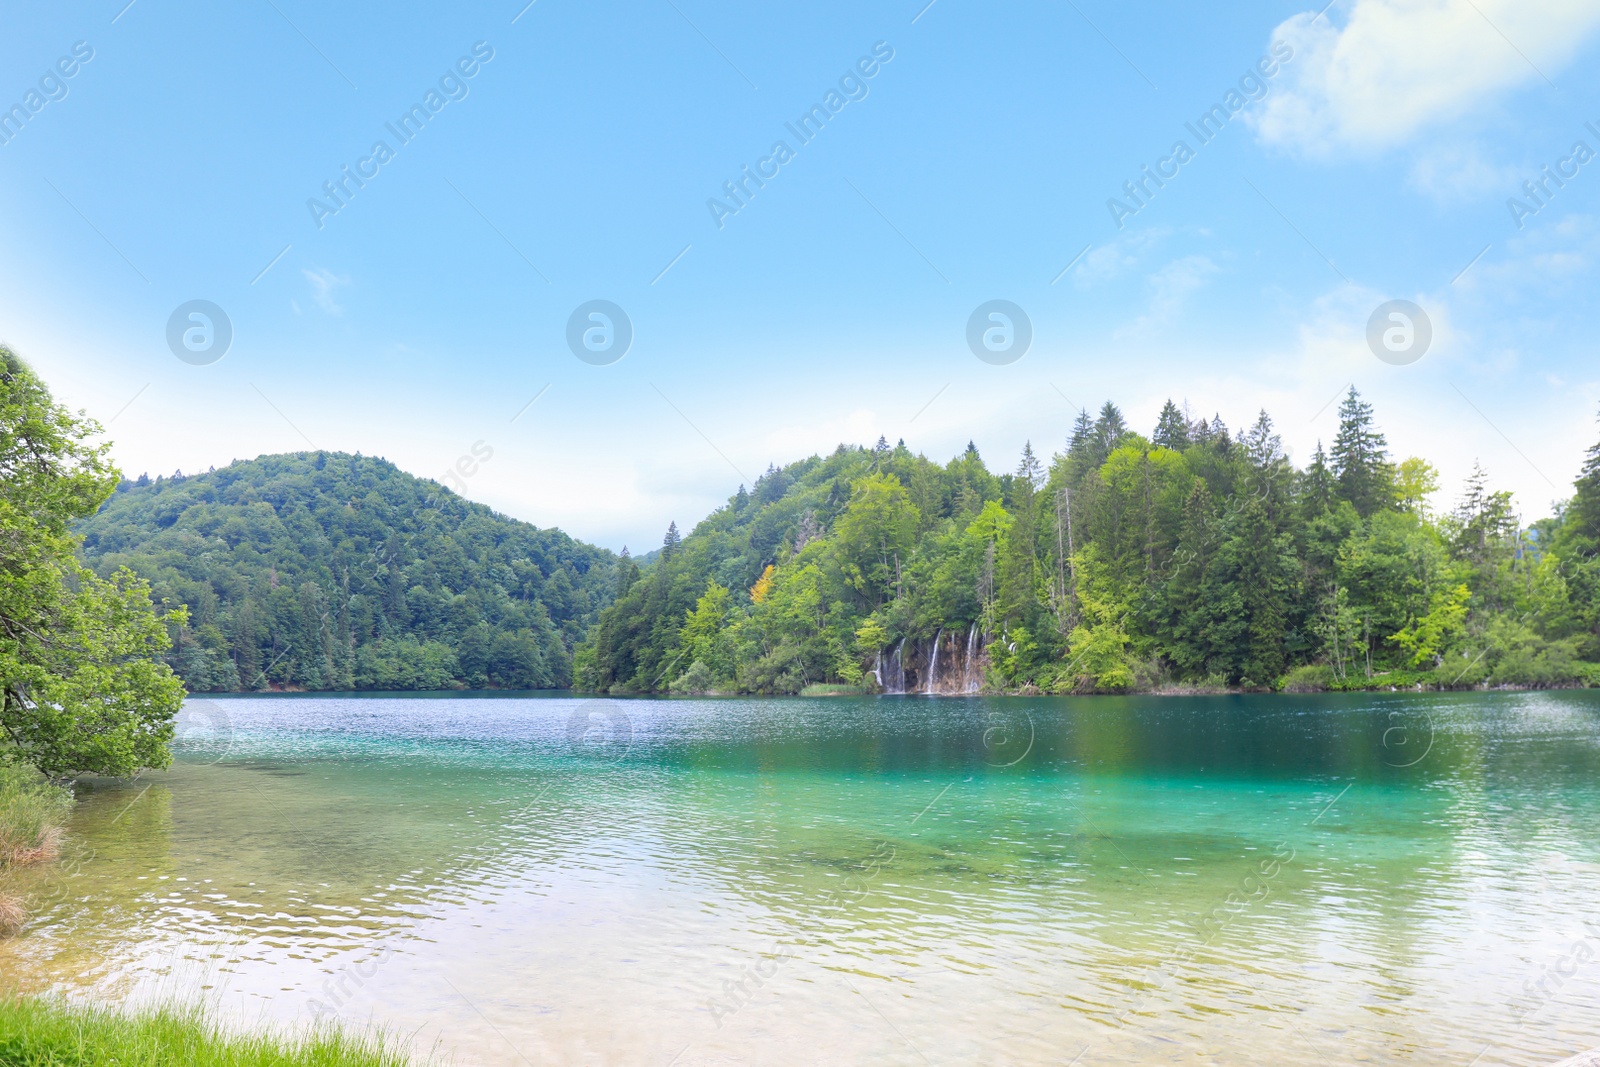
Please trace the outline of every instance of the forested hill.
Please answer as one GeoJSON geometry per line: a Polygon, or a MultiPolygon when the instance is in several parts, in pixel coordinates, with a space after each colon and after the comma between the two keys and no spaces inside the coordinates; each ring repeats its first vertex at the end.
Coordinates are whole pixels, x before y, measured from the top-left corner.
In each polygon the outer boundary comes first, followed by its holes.
{"type": "Polygon", "coordinates": [[[618,598],[576,657],[577,684],[603,691],[793,692],[816,682],[856,685],[896,692],[1103,691],[1192,686],[1311,690],[1381,686],[1566,685],[1600,681],[1600,446],[1590,451],[1573,499],[1555,516],[1528,523],[1482,471],[1447,492],[1425,459],[1392,457],[1373,410],[1352,390],[1341,405],[1338,435],[1299,469],[1288,460],[1266,412],[1242,433],[1167,405],[1148,435],[1134,430],[1112,403],[1064,428],[1061,452],[1044,461],[1027,447],[1011,474],[992,473],[973,446],[944,465],[881,440],[874,449],[846,447],[769,472],[682,538],[671,528],[657,562],[645,570],[625,561],[618,575],[618,598]]]}
{"type": "Polygon", "coordinates": [[[338,689],[545,688],[570,685],[572,649],[612,597],[616,560],[612,553],[504,516],[376,458],[321,452],[265,456],[200,475],[126,481],[100,512],[81,526],[84,559],[101,575],[125,565],[151,581],[156,595],[188,606],[190,622],[178,634],[169,660],[193,692],[270,688],[338,689]]]}

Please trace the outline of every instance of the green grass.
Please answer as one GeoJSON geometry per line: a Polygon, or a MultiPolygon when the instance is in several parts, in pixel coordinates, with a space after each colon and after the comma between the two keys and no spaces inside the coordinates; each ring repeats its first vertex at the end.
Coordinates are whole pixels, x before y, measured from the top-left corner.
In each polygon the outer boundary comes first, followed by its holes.
{"type": "Polygon", "coordinates": [[[25,864],[47,861],[55,857],[61,832],[72,811],[75,801],[71,789],[49,781],[33,769],[9,763],[0,763],[0,865],[25,864]]]}
{"type": "MultiPolygon", "coordinates": [[[[1476,689],[1485,683],[1484,672],[1473,675],[1452,672],[1453,668],[1423,671],[1398,669],[1381,672],[1368,679],[1362,669],[1356,668],[1342,681],[1336,679],[1331,668],[1321,665],[1298,667],[1280,680],[1278,690],[1293,693],[1386,691],[1390,689],[1409,690],[1419,688],[1426,692],[1476,689]]],[[[1570,677],[1559,677],[1542,685],[1514,677],[1493,684],[1513,689],[1600,687],[1600,665],[1579,663],[1570,677]]]]}
{"type": "Polygon", "coordinates": [[[130,1012],[105,1007],[76,1005],[49,998],[0,998],[0,1064],[4,1067],[296,1067],[402,1067],[412,1062],[395,1041],[383,1034],[351,1034],[325,1027],[295,1036],[266,1032],[240,1035],[226,1032],[200,1007],[182,1007],[130,1012]]]}
{"type": "Polygon", "coordinates": [[[865,695],[870,692],[866,687],[841,684],[814,683],[804,687],[799,695],[806,697],[852,696],[865,695]]]}
{"type": "MultiPolygon", "coordinates": [[[[76,801],[70,789],[50,781],[31,768],[0,761],[0,873],[15,868],[50,862],[57,857],[65,825],[76,801]]],[[[21,929],[27,918],[24,900],[0,891],[0,936],[11,936],[21,929]]]]}

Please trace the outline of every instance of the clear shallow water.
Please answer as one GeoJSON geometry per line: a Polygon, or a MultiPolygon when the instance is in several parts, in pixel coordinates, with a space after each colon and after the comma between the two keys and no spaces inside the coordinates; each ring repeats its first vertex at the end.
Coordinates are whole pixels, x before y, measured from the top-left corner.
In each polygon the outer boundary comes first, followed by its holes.
{"type": "Polygon", "coordinates": [[[179,763],[169,772],[85,788],[67,857],[57,869],[12,878],[37,914],[25,935],[0,945],[0,974],[10,987],[129,999],[206,993],[244,1021],[376,1020],[439,1043],[461,1064],[1025,1064],[1276,1063],[1545,1064],[1600,1042],[1600,858],[1600,693],[1147,699],[586,700],[550,697],[280,697],[193,701],[179,763]]]}

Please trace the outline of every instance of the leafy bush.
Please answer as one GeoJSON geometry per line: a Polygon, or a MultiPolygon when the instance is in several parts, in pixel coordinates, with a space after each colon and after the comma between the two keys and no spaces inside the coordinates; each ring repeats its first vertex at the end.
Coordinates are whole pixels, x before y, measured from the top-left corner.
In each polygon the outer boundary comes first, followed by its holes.
{"type": "MultiPolygon", "coordinates": [[[[124,776],[170,763],[168,744],[184,692],[180,681],[160,658],[172,642],[155,611],[148,584],[121,566],[96,575],[74,557],[79,544],[72,525],[92,514],[111,495],[119,477],[97,423],[56,403],[44,383],[10,351],[0,346],[0,725],[11,746],[4,756],[59,778],[84,773],[124,776]]],[[[168,613],[167,620],[181,627],[186,617],[180,607],[168,613]]]]}
{"type": "Polygon", "coordinates": [[[714,685],[712,674],[703,661],[696,659],[685,672],[671,683],[670,690],[673,694],[686,695],[702,694],[710,691],[714,685]]]}
{"type": "MultiPolygon", "coordinates": [[[[49,862],[57,857],[63,828],[74,806],[74,796],[69,788],[50,781],[32,768],[13,763],[0,762],[0,869],[49,862]]],[[[0,894],[0,934],[11,934],[21,929],[27,914],[23,900],[0,894]]]]}
{"type": "Polygon", "coordinates": [[[1282,681],[1281,690],[1290,693],[1313,693],[1330,691],[1336,687],[1336,679],[1333,669],[1325,665],[1306,665],[1292,669],[1282,681]]]}
{"type": "Polygon", "coordinates": [[[357,651],[354,672],[355,686],[360,689],[392,691],[435,690],[463,687],[455,678],[459,668],[456,652],[449,646],[439,642],[419,641],[412,634],[403,637],[361,646],[357,651]]]}
{"type": "Polygon", "coordinates": [[[0,865],[32,863],[55,858],[61,833],[75,802],[70,788],[51,782],[32,768],[0,762],[0,865]]]}

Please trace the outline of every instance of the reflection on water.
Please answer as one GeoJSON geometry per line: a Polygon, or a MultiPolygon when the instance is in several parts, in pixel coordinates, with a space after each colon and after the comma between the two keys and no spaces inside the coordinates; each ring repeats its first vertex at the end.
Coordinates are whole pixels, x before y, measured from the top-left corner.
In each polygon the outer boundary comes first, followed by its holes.
{"type": "Polygon", "coordinates": [[[1587,693],[1311,698],[601,701],[473,697],[232,698],[196,705],[198,730],[174,769],[129,783],[85,783],[67,854],[54,869],[11,874],[37,916],[23,936],[0,945],[0,969],[12,987],[129,999],[205,991],[242,1019],[383,1021],[453,1050],[460,1064],[996,1063],[1342,1062],[1541,1064],[1600,1041],[1600,907],[1600,699],[1587,693]]]}

